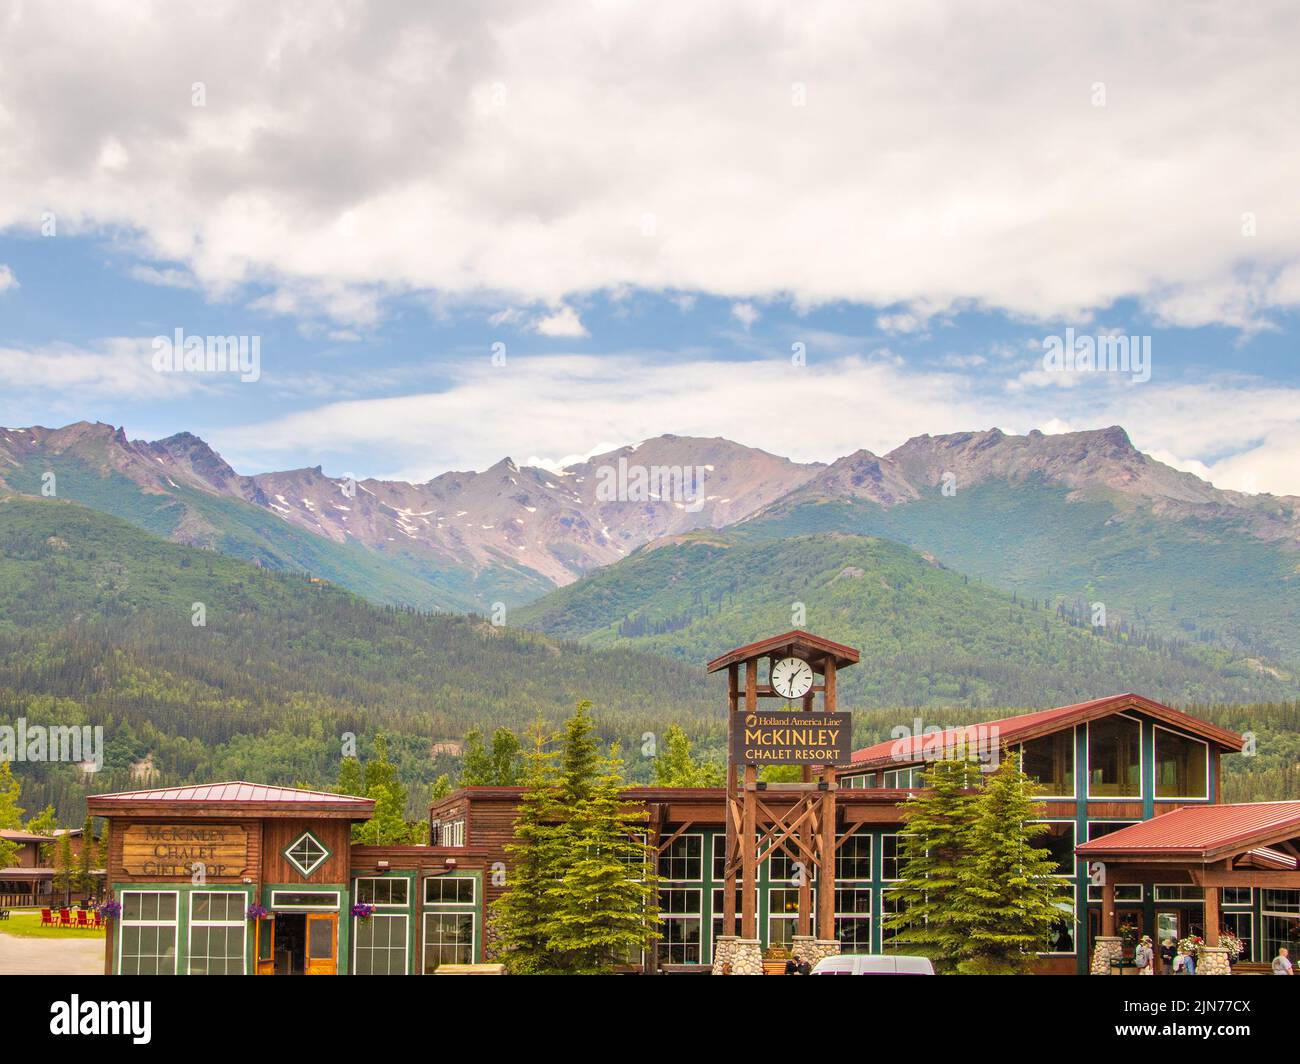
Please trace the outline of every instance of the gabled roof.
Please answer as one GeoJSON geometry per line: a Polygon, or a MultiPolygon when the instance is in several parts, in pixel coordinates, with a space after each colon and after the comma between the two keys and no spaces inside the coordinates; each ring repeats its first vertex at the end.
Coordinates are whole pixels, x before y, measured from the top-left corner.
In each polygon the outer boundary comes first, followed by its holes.
{"type": "Polygon", "coordinates": [[[1135,710],[1204,739],[1230,752],[1241,752],[1244,740],[1238,734],[1136,694],[1126,693],[1029,713],[946,729],[941,732],[888,740],[854,752],[852,759],[854,768],[906,766],[926,761],[926,750],[951,749],[961,744],[972,751],[982,753],[987,746],[1024,742],[1081,723],[1127,710],[1135,710]]]}
{"type": "Polygon", "coordinates": [[[327,811],[337,813],[355,813],[367,817],[373,813],[375,800],[320,791],[255,784],[241,781],[211,784],[185,785],[87,796],[94,815],[113,815],[115,809],[142,806],[157,806],[172,809],[223,807],[245,808],[251,811],[277,810],[327,811]]]}
{"type": "Polygon", "coordinates": [[[1177,856],[1209,861],[1263,849],[1267,852],[1257,857],[1267,861],[1272,845],[1300,835],[1300,801],[1186,806],[1109,834],[1076,847],[1076,853],[1081,856],[1140,858],[1146,856],[1177,856]]]}
{"type": "Polygon", "coordinates": [[[23,830],[9,829],[0,829],[0,840],[18,843],[37,843],[42,844],[54,841],[54,836],[41,835],[23,830]]]}
{"type": "Polygon", "coordinates": [[[712,673],[736,663],[775,652],[783,652],[815,661],[826,658],[833,658],[838,668],[859,662],[859,652],[854,648],[815,636],[802,630],[792,631],[731,650],[707,663],[706,672],[712,673]]]}

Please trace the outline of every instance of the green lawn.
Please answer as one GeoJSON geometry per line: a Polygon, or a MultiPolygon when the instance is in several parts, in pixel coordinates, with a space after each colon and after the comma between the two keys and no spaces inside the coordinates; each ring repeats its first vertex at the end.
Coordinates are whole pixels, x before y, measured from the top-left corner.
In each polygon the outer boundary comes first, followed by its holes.
{"type": "Polygon", "coordinates": [[[40,927],[40,919],[41,913],[39,909],[14,909],[8,920],[0,921],[0,934],[9,934],[17,937],[38,938],[101,938],[105,930],[71,928],[73,929],[40,927]]]}

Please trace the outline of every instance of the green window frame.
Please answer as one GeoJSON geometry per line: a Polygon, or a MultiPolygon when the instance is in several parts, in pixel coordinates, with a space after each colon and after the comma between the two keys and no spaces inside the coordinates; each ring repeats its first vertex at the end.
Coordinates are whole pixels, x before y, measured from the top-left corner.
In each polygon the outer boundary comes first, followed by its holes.
{"type": "Polygon", "coordinates": [[[118,892],[122,911],[119,919],[117,965],[119,974],[128,975],[176,974],[178,969],[179,917],[179,891],[139,890],[126,890],[118,892]]]}
{"type": "Polygon", "coordinates": [[[189,940],[187,970],[190,975],[246,975],[247,921],[248,895],[242,891],[192,891],[189,896],[189,940]]]}

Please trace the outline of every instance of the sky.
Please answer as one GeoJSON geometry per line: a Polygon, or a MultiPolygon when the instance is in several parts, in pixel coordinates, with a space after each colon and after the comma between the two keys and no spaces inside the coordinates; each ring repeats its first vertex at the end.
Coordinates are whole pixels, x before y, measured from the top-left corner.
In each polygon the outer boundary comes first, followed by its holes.
{"type": "Polygon", "coordinates": [[[147,440],[186,430],[206,438],[243,474],[321,464],[327,473],[415,480],[501,460],[552,466],[659,434],[721,436],[800,460],[830,460],[865,447],[882,454],[915,435],[989,429],[1056,432],[1123,424],[1137,447],[1227,489],[1300,495],[1300,137],[1300,24],[1286,3],[1077,4],[845,3],[384,2],[18,3],[0,12],[0,424],[12,427],[103,420],[147,440]],[[182,337],[239,337],[259,355],[255,373],[158,367],[178,329],[182,337]],[[1118,339],[1143,360],[1103,370],[1043,361],[1048,352],[1118,339]]]}

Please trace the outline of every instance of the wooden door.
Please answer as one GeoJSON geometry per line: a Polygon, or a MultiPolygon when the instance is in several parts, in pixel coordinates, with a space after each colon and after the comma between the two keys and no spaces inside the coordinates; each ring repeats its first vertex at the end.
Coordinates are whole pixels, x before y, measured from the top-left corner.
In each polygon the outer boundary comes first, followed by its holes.
{"type": "Polygon", "coordinates": [[[256,920],[256,946],[255,975],[274,975],[274,934],[275,920],[269,917],[265,917],[256,920]]]}
{"type": "Polygon", "coordinates": [[[337,974],[337,937],[338,914],[333,913],[327,914],[309,914],[306,919],[306,957],[305,972],[309,975],[330,975],[337,974]]]}

